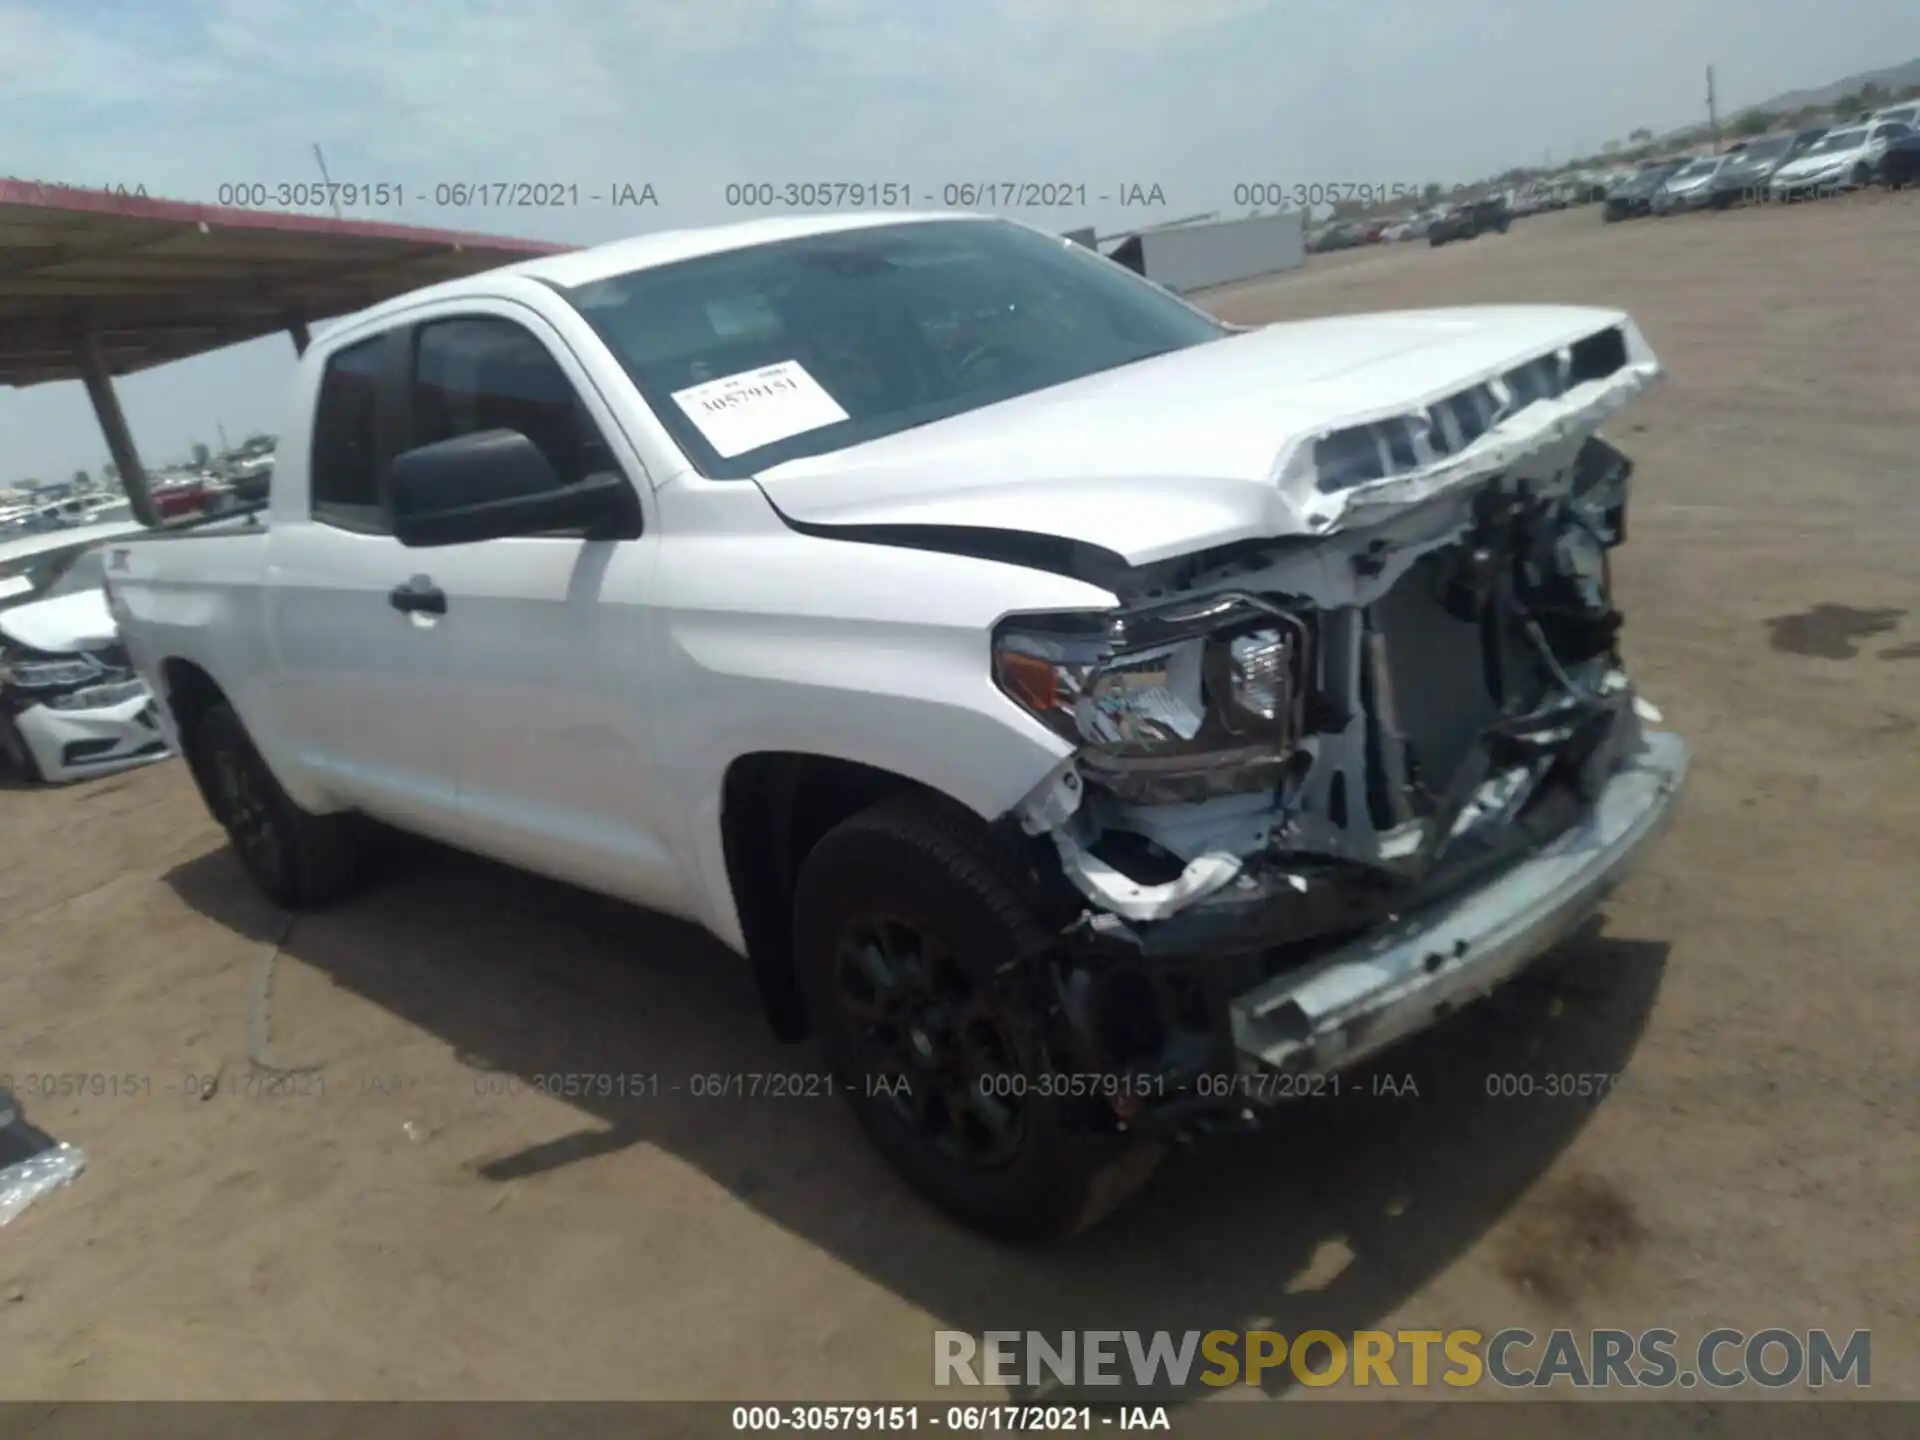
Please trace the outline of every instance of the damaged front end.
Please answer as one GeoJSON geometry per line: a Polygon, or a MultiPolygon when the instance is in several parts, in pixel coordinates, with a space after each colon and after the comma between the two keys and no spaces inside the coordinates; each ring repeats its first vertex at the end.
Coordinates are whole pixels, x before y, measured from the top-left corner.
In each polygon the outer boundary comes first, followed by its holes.
{"type": "Polygon", "coordinates": [[[1685,746],[1642,728],[1659,715],[1634,693],[1621,661],[1608,555],[1625,537],[1630,461],[1586,424],[1536,426],[1525,446],[1482,447],[1477,472],[1456,458],[1492,432],[1526,376],[1517,371],[1480,409],[1442,416],[1424,433],[1371,424],[1321,439],[1312,456],[1321,533],[1158,568],[1107,612],[1010,616],[995,634],[995,680],[1008,696],[1078,749],[1016,813],[1065,923],[1046,978],[1061,1025],[1062,1068],[1127,1077],[1112,1122],[1187,1130],[1249,1120],[1248,1097],[1281,1091],[1205,1081],[1223,1073],[1322,1073],[1354,1064],[1505,978],[1580,922],[1663,826],[1685,773],[1685,746]]]}

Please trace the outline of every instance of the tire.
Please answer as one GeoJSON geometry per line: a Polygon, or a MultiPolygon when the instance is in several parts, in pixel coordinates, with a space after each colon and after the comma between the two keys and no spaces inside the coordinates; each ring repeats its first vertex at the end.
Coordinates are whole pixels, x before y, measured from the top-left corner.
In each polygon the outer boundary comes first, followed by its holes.
{"type": "Polygon", "coordinates": [[[1094,1102],[1039,1095],[1039,1082],[1052,1074],[1045,1012],[1018,994],[1025,977],[1011,961],[1043,952],[1049,940],[1021,898],[1021,888],[973,818],[915,794],[885,801],[847,820],[823,837],[802,863],[795,904],[795,951],[799,982],[824,1058],[871,1141],[910,1184],[949,1216],[999,1239],[1026,1242],[1058,1240],[1090,1229],[1145,1186],[1164,1152],[1159,1144],[1081,1120],[1094,1102]],[[986,1097],[988,1085],[1025,1089],[986,1097]],[[887,1093],[905,1081],[909,1094],[887,1093]]]}
{"type": "Polygon", "coordinates": [[[45,783],[45,777],[35,757],[11,716],[0,716],[0,759],[21,781],[35,785],[45,783]]]}
{"type": "Polygon", "coordinates": [[[343,892],[354,874],[357,845],[354,817],[349,814],[315,815],[300,808],[280,786],[231,707],[223,703],[213,707],[200,719],[190,742],[189,759],[209,809],[228,834],[235,853],[257,886],[283,908],[298,910],[321,906],[343,892]]]}

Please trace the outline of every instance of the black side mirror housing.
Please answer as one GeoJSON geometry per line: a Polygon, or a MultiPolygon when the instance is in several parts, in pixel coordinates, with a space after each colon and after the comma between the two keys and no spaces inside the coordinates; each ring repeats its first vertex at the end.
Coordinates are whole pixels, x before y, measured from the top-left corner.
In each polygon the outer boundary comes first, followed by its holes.
{"type": "Polygon", "coordinates": [[[407,547],[422,548],[579,529],[592,538],[631,538],[639,533],[639,505],[627,478],[609,471],[564,486],[544,453],[526,435],[514,430],[489,430],[420,446],[396,456],[389,470],[388,487],[394,537],[407,547]]]}

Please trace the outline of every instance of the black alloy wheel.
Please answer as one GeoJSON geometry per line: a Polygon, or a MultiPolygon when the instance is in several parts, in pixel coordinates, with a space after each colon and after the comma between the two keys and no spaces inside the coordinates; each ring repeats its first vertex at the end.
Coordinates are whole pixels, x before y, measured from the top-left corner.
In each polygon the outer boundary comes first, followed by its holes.
{"type": "Polygon", "coordinates": [[[192,728],[186,758],[211,813],[227,832],[233,848],[253,881],[273,900],[286,908],[301,909],[322,905],[342,892],[353,877],[358,848],[355,816],[348,813],[316,814],[304,810],[285,792],[233,709],[225,703],[213,705],[192,728]]]}
{"type": "Polygon", "coordinates": [[[1000,1239],[1051,1241],[1082,1232],[1119,1208],[1146,1183],[1167,1148],[1159,1139],[1117,1124],[1110,1100],[1066,1084],[1071,1044],[1060,1030],[1044,960],[1054,934],[1035,917],[1028,880],[980,818],[937,796],[909,790],[844,819],[812,846],[801,863],[794,901],[794,962],[807,1016],[836,1085],[876,1149],[919,1192],[954,1218],[1000,1239]]]}
{"type": "Polygon", "coordinates": [[[872,911],[858,916],[845,927],[835,951],[835,999],[854,1046],[849,1058],[868,1092],[913,1141],[948,1162],[973,1171],[1008,1166],[1025,1138],[1027,1116],[1024,1076],[1007,1026],[982,988],[927,929],[901,916],[872,911]]]}
{"type": "Polygon", "coordinates": [[[243,863],[259,884],[271,894],[285,887],[287,880],[287,841],[280,831],[269,789],[270,779],[256,754],[243,753],[236,747],[223,747],[211,756],[210,775],[216,813],[243,863]]]}

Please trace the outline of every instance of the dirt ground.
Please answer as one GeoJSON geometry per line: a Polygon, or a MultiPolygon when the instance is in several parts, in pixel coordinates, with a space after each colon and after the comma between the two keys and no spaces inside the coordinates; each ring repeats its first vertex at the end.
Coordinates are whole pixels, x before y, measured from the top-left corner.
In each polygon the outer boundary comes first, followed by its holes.
{"type": "Polygon", "coordinates": [[[85,1149],[86,1173],[0,1232],[0,1395],[18,1398],[954,1398],[932,1388],[932,1330],[1446,1327],[1872,1328],[1874,1394],[1920,1398],[1913,1203],[1920,1190],[1920,1033],[1912,938],[1920,928],[1920,197],[1910,193],[1607,227],[1587,208],[1444,249],[1408,245],[1314,259],[1295,275],[1222,293],[1209,303],[1242,322],[1429,304],[1570,301],[1629,309],[1669,366],[1669,380],[1613,428],[1641,468],[1618,574],[1637,679],[1698,750],[1690,797],[1663,849],[1556,962],[1382,1065],[1419,1093],[1305,1106],[1277,1134],[1184,1156],[1128,1215],[1052,1254],[1004,1250],[946,1224],[895,1183],[834,1100],[696,1097],[697,1076],[811,1071],[812,1055],[768,1039],[744,967],[690,929],[451,855],[397,852],[365,895],[290,928],[245,883],[177,762],[71,789],[0,793],[0,1057],[34,1124],[85,1149]],[[269,1020],[279,1062],[325,1066],[286,1094],[267,1094],[247,1063],[250,996],[282,935],[269,1020]],[[1489,1075],[1620,1074],[1601,1102],[1490,1096],[1489,1075]],[[658,1097],[563,1100],[534,1092],[533,1077],[558,1073],[657,1077],[658,1097]],[[63,1096],[59,1076],[109,1077],[63,1096]]]}

